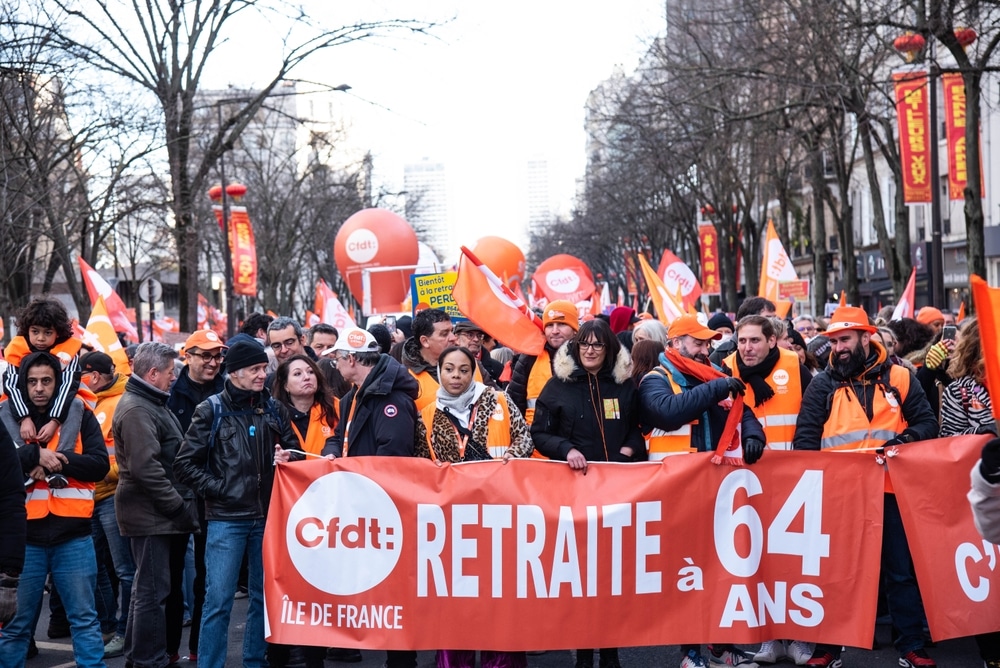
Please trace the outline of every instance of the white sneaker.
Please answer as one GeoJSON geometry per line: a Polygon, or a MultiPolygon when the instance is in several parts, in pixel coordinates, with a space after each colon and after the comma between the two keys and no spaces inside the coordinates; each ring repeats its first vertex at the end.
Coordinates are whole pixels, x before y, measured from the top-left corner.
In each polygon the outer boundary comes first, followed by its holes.
{"type": "Polygon", "coordinates": [[[760,648],[754,656],[753,659],[755,662],[771,664],[776,663],[786,656],[784,641],[780,640],[769,640],[762,643],[760,648]]]}
{"type": "Polygon", "coordinates": [[[786,656],[790,659],[797,665],[801,666],[806,664],[812,656],[814,649],[814,644],[802,641],[793,640],[788,645],[786,651],[786,656]]]}
{"type": "Polygon", "coordinates": [[[710,649],[709,654],[709,665],[713,667],[718,667],[727,668],[731,666],[738,666],[742,668],[759,668],[758,664],[751,658],[749,653],[731,646],[717,655],[715,649],[710,649]]]}
{"type": "Polygon", "coordinates": [[[705,668],[706,664],[703,657],[695,650],[690,650],[680,664],[680,668],[705,668]]]}

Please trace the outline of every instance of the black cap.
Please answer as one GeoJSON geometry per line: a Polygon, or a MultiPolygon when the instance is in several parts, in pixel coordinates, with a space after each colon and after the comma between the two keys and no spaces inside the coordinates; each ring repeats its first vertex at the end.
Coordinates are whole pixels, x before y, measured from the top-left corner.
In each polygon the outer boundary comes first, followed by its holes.
{"type": "Polygon", "coordinates": [[[113,374],[115,367],[113,359],[105,353],[100,351],[92,351],[81,356],[79,363],[80,370],[83,372],[89,372],[96,371],[102,374],[113,374]]]}

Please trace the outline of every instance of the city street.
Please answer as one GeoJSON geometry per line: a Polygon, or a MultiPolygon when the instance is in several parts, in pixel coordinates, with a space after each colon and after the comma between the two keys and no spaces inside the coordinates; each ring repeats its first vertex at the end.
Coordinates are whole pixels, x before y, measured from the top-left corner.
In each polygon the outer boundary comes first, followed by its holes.
{"type": "MultiPolygon", "coordinates": [[[[69,668],[75,665],[69,639],[50,640],[46,636],[48,607],[46,602],[36,637],[40,652],[38,656],[27,663],[28,668],[69,668]]],[[[889,627],[879,625],[876,636],[881,648],[872,651],[848,649],[843,656],[844,668],[888,668],[898,666],[898,657],[889,644],[889,627]]],[[[672,668],[680,664],[680,655],[677,647],[658,646],[629,648],[623,649],[619,655],[624,668],[672,668]]],[[[969,638],[947,641],[929,649],[929,653],[937,661],[940,668],[977,668],[982,665],[974,641],[969,638]]],[[[229,659],[226,666],[240,667],[243,626],[247,601],[243,599],[234,601],[233,617],[229,637],[229,659]]],[[[528,667],[533,668],[555,668],[572,667],[574,663],[572,653],[564,649],[528,656],[528,667]]],[[[329,667],[354,665],[363,668],[379,668],[385,660],[385,652],[362,650],[363,662],[356,664],[344,664],[327,661],[329,667]]],[[[419,652],[419,668],[431,668],[435,665],[433,652],[419,652]]],[[[109,668],[124,668],[124,659],[120,657],[106,661],[109,668]]],[[[182,645],[182,655],[187,641],[186,629],[182,645]]],[[[195,665],[181,660],[182,667],[195,665]]],[[[598,619],[597,623],[607,623],[598,619]]]]}

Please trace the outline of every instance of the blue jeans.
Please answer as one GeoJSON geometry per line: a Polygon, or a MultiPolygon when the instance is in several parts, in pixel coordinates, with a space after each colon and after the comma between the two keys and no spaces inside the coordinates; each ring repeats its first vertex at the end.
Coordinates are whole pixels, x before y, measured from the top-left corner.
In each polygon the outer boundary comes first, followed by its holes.
{"type": "Polygon", "coordinates": [[[223,668],[226,664],[229,623],[243,556],[247,555],[249,568],[248,591],[249,604],[243,644],[243,667],[248,668],[263,668],[267,666],[265,656],[263,592],[262,546],[265,520],[261,518],[254,520],[211,520],[207,521],[206,572],[206,593],[200,632],[198,663],[201,668],[223,668]]]}
{"type": "Polygon", "coordinates": [[[88,536],[69,540],[54,546],[26,545],[24,567],[19,580],[17,613],[12,621],[4,627],[0,639],[0,668],[22,668],[25,664],[28,643],[32,634],[34,618],[43,594],[46,577],[51,572],[54,584],[58,589],[65,607],[70,627],[75,661],[80,668],[104,668],[104,647],[95,606],[96,564],[92,538],[88,536]]]}
{"type": "MultiPolygon", "coordinates": [[[[129,538],[121,536],[116,517],[113,495],[96,503],[92,519],[92,527],[95,545],[103,542],[111,556],[119,583],[120,603],[117,620],[113,619],[116,607],[110,580],[105,572],[101,578],[102,563],[98,563],[98,580],[97,605],[103,630],[107,629],[109,621],[116,634],[124,636],[126,627],[135,570],[135,565],[131,552],[129,538]]],[[[102,550],[95,550],[100,554],[102,550]]]]}
{"type": "Polygon", "coordinates": [[[914,573],[912,561],[897,501],[894,494],[884,494],[884,521],[881,564],[886,588],[886,597],[889,613],[897,633],[895,644],[896,648],[901,655],[910,651],[923,648],[925,644],[923,630],[924,612],[921,598],[914,573]]]}

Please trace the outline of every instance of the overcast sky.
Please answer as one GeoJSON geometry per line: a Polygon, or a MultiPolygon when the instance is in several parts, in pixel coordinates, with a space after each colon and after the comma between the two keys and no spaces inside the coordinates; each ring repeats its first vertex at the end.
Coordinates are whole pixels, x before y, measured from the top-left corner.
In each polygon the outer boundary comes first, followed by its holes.
{"type": "MultiPolygon", "coordinates": [[[[469,244],[485,234],[499,234],[520,242],[526,214],[524,172],[527,160],[540,157],[549,161],[552,203],[567,213],[585,162],[584,106],[588,94],[618,66],[631,73],[651,39],[664,29],[663,0],[624,0],[614,3],[582,3],[563,0],[511,0],[502,3],[413,0],[381,0],[344,8],[345,3],[305,2],[306,10],[322,12],[322,19],[334,26],[357,19],[415,18],[446,22],[432,31],[432,37],[401,35],[333,49],[315,57],[296,75],[333,86],[345,83],[353,87],[344,97],[357,139],[372,147],[378,175],[391,185],[402,188],[402,165],[426,158],[446,164],[452,222],[465,233],[461,241],[469,244]]],[[[279,52],[278,32],[256,19],[241,22],[242,35],[229,40],[205,80],[206,87],[247,86],[263,83],[255,74],[268,71],[267,60],[279,52]]]]}

